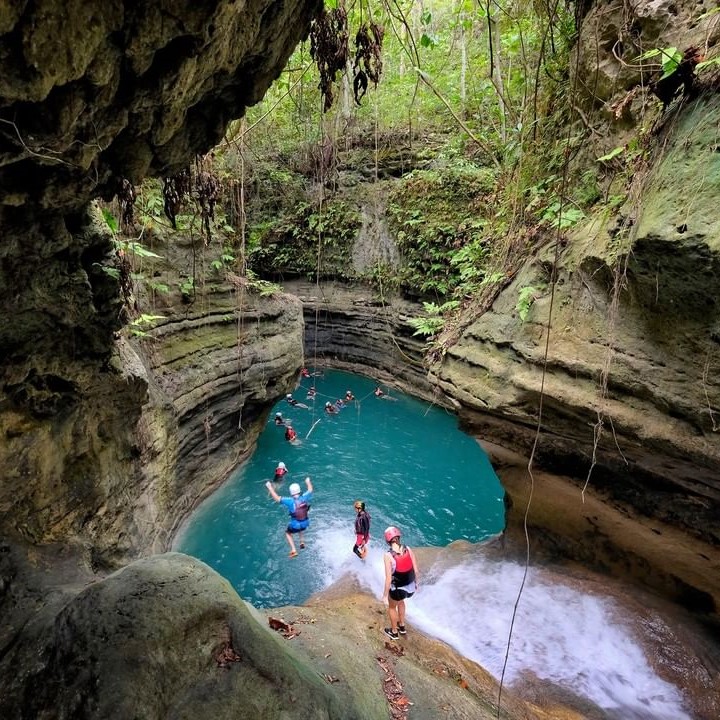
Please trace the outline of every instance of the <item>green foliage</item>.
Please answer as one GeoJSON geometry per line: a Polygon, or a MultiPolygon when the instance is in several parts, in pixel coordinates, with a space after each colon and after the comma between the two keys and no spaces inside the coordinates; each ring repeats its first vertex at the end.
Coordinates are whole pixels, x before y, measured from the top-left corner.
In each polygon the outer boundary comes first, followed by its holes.
{"type": "Polygon", "coordinates": [[[682,61],[683,55],[676,47],[669,47],[665,48],[653,48],[640,55],[635,59],[640,61],[655,58],[657,57],[663,72],[660,80],[667,78],[676,71],[682,61]]]}
{"type": "Polygon", "coordinates": [[[409,325],[415,329],[413,335],[432,336],[437,335],[443,328],[445,324],[445,319],[444,315],[457,308],[461,304],[457,301],[447,301],[441,305],[431,302],[423,302],[423,307],[425,311],[426,315],[418,318],[412,318],[407,321],[409,325]]]}
{"type": "Polygon", "coordinates": [[[163,257],[150,250],[139,242],[129,240],[117,241],[117,248],[125,252],[140,258],[160,258],[163,257]]]}
{"type": "Polygon", "coordinates": [[[249,290],[258,294],[262,297],[272,296],[282,292],[282,289],[280,285],[258,278],[254,272],[248,269],[246,277],[249,290]]]}
{"type": "Polygon", "coordinates": [[[538,296],[539,290],[533,286],[522,286],[518,293],[518,298],[516,306],[516,310],[522,322],[526,321],[531,308],[538,296]]]}
{"type": "Polygon", "coordinates": [[[105,221],[108,227],[112,231],[113,235],[119,231],[119,224],[117,218],[106,208],[102,208],[102,214],[105,221]]]}
{"type": "Polygon", "coordinates": [[[608,162],[613,159],[624,153],[626,149],[623,145],[615,148],[608,153],[602,156],[597,158],[597,162],[608,162]]]}
{"type": "Polygon", "coordinates": [[[235,256],[231,253],[229,249],[225,248],[223,252],[219,258],[213,260],[210,264],[213,270],[218,272],[227,267],[230,267],[236,260],[235,256]]]}
{"type": "Polygon", "coordinates": [[[116,267],[106,265],[99,263],[93,263],[94,266],[99,268],[103,272],[114,279],[119,280],[120,278],[120,270],[116,267]]]}
{"type": "Polygon", "coordinates": [[[391,194],[388,209],[389,226],[395,237],[404,262],[399,283],[406,293],[420,297],[432,295],[445,299],[461,287],[466,291],[479,284],[484,277],[487,252],[484,220],[478,217],[485,210],[486,198],[494,187],[494,176],[488,169],[467,164],[438,171],[419,171],[409,174],[391,194]]]}
{"type": "Polygon", "coordinates": [[[129,331],[132,336],[139,337],[144,337],[148,336],[147,330],[153,327],[158,320],[162,320],[166,316],[147,314],[141,314],[140,316],[132,320],[129,324],[129,331]]]}
{"type": "Polygon", "coordinates": [[[542,216],[542,220],[547,223],[550,227],[562,230],[568,229],[572,227],[585,217],[584,212],[579,208],[570,206],[566,203],[564,206],[560,201],[555,201],[546,208],[542,216]]]}
{"type": "Polygon", "coordinates": [[[306,276],[314,279],[316,272],[322,277],[330,277],[348,279],[352,277],[352,247],[361,223],[358,209],[350,203],[339,199],[334,199],[322,204],[300,203],[286,214],[281,216],[273,223],[266,222],[250,231],[255,240],[248,254],[248,263],[255,272],[262,274],[282,273],[293,276],[306,276]]]}
{"type": "Polygon", "coordinates": [[[194,276],[189,276],[180,282],[179,288],[184,301],[187,302],[194,296],[195,292],[195,280],[194,276]]]}

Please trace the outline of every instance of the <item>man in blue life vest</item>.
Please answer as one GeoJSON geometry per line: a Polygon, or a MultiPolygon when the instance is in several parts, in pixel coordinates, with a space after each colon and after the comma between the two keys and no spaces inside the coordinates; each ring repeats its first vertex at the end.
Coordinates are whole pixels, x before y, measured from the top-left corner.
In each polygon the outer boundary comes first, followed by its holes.
{"type": "Polygon", "coordinates": [[[298,553],[295,546],[293,535],[298,534],[301,549],[305,548],[303,533],[309,526],[309,519],[308,515],[312,500],[313,488],[310,478],[306,476],[305,483],[308,489],[302,494],[300,484],[292,483],[289,488],[290,497],[281,497],[276,491],[270,481],[266,481],[266,487],[274,501],[280,503],[287,508],[290,518],[285,534],[288,543],[290,547],[290,557],[296,557],[298,553]]]}
{"type": "Polygon", "coordinates": [[[417,579],[418,567],[412,550],[400,542],[400,529],[390,525],[383,534],[388,545],[388,552],[384,554],[385,580],[383,599],[388,607],[388,615],[391,627],[384,629],[385,634],[392,640],[397,640],[400,635],[406,635],[405,618],[405,599],[410,597],[416,592],[418,585],[417,579]]]}

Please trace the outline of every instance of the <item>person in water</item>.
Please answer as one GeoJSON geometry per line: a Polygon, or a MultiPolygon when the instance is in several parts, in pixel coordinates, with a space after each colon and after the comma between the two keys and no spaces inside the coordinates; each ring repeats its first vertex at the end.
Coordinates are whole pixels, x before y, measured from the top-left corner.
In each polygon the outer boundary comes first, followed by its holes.
{"type": "Polygon", "coordinates": [[[303,494],[299,483],[292,483],[289,488],[290,497],[282,497],[278,494],[270,481],[266,481],[266,486],[274,501],[282,504],[288,511],[290,519],[285,534],[290,550],[289,558],[296,557],[298,553],[293,538],[296,533],[299,537],[300,550],[305,548],[303,533],[309,526],[309,515],[313,494],[313,487],[310,477],[306,477],[305,482],[307,489],[303,494]]]}
{"type": "Polygon", "coordinates": [[[354,529],[355,529],[356,539],[353,548],[353,553],[357,555],[360,559],[364,559],[367,552],[367,546],[370,536],[370,531],[371,515],[366,511],[365,502],[358,500],[354,504],[354,508],[356,512],[355,524],[354,529]]]}
{"type": "Polygon", "coordinates": [[[280,482],[287,473],[288,471],[285,463],[281,461],[276,468],[274,474],[274,482],[280,482]]]}
{"type": "Polygon", "coordinates": [[[341,409],[345,407],[345,404],[342,399],[340,399],[340,398],[336,400],[335,405],[338,409],[341,409]]]}
{"type": "Polygon", "coordinates": [[[276,426],[282,426],[285,424],[285,420],[284,420],[281,412],[277,412],[275,415],[274,422],[276,426]]]}
{"type": "Polygon", "coordinates": [[[317,392],[315,387],[313,386],[308,389],[307,394],[307,398],[313,398],[315,397],[317,392]]]}
{"type": "Polygon", "coordinates": [[[309,406],[294,399],[291,393],[286,394],[286,402],[292,406],[300,408],[309,409],[309,406]]]}
{"type": "Polygon", "coordinates": [[[374,391],[374,395],[377,397],[381,397],[385,395],[384,391],[378,386],[377,386],[374,391]]]}
{"type": "Polygon", "coordinates": [[[301,376],[305,378],[309,378],[311,376],[307,368],[303,367],[301,370],[301,376]]]}
{"type": "Polygon", "coordinates": [[[384,536],[389,548],[384,557],[385,573],[385,582],[383,594],[383,600],[388,606],[388,615],[391,627],[384,629],[385,634],[392,640],[397,640],[400,635],[406,635],[405,618],[405,600],[413,595],[418,587],[418,567],[412,550],[401,543],[401,534],[398,528],[391,526],[384,531],[384,536]]]}
{"type": "Polygon", "coordinates": [[[297,434],[290,423],[286,422],[285,425],[286,428],[285,433],[285,439],[290,442],[294,442],[297,438],[297,434]]]}
{"type": "Polygon", "coordinates": [[[347,390],[345,394],[345,403],[349,403],[355,400],[355,398],[351,390],[347,390]]]}
{"type": "Polygon", "coordinates": [[[325,405],[325,409],[326,413],[331,414],[336,414],[339,412],[337,408],[329,401],[327,401],[325,405]]]}

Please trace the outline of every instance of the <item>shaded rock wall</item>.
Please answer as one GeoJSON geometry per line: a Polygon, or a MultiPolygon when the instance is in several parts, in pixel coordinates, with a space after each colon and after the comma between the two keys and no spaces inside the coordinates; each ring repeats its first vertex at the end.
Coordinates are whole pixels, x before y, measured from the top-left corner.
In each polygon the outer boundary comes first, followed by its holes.
{"type": "MultiPolygon", "coordinates": [[[[281,294],[264,298],[239,290],[225,280],[198,289],[192,306],[184,305],[178,296],[163,298],[154,309],[165,317],[141,342],[138,351],[149,371],[150,397],[137,426],[142,453],[140,461],[146,530],[138,529],[138,546],[146,551],[167,549],[176,526],[201,499],[211,492],[252,449],[273,402],[294,386],[301,363],[303,348],[302,304],[295,298],[281,294]]],[[[131,522],[127,516],[118,518],[118,524],[131,522]]]]}
{"type": "Polygon", "coordinates": [[[0,85],[0,203],[5,206],[36,205],[57,210],[80,207],[91,195],[114,194],[122,177],[136,182],[148,175],[170,175],[183,168],[195,154],[205,152],[219,142],[229,120],[240,117],[247,106],[256,103],[277,76],[320,5],[317,1],[231,0],[153,2],[63,2],[44,0],[34,3],[14,2],[0,10],[0,56],[4,70],[0,85]]]}
{"type": "Polygon", "coordinates": [[[371,376],[382,383],[389,383],[405,391],[447,407],[450,402],[448,398],[436,392],[428,381],[423,358],[425,343],[424,338],[413,336],[414,330],[406,321],[422,314],[422,305],[389,296],[381,296],[377,291],[365,286],[349,287],[340,283],[323,282],[318,285],[301,281],[290,281],[283,284],[285,291],[297,296],[303,303],[305,330],[305,364],[311,366],[316,362],[336,368],[371,376]]]}
{"type": "Polygon", "coordinates": [[[720,221],[716,192],[720,161],[715,149],[720,100],[703,98],[685,112],[665,140],[665,153],[650,175],[632,232],[625,244],[601,219],[577,232],[561,254],[552,304],[552,326],[545,369],[545,327],[550,316],[551,296],[548,280],[554,258],[551,248],[526,266],[485,315],[472,325],[432,373],[437,383],[463,403],[462,419],[482,436],[528,455],[533,445],[542,391],[542,423],[536,458],[540,466],[589,482],[615,501],[675,525],[715,546],[720,545],[720,379],[717,287],[720,276],[720,221]],[[527,323],[521,321],[515,308],[521,287],[537,288],[527,323]],[[692,186],[692,198],[680,191],[692,186]]]}
{"type": "MultiPolygon", "coordinates": [[[[101,268],[114,253],[113,236],[89,202],[94,196],[111,196],[125,179],[138,181],[147,174],[172,174],[218,142],[228,122],[260,98],[280,70],[321,4],[313,0],[192,3],[14,2],[0,9],[0,228],[0,358],[0,428],[4,441],[0,446],[0,531],[36,542],[67,541],[86,548],[95,565],[157,546],[177,518],[178,505],[226,468],[250,443],[236,433],[231,440],[229,427],[241,419],[251,429],[263,412],[259,404],[273,383],[285,384],[288,367],[281,361],[274,376],[273,360],[285,351],[260,349],[253,362],[238,363],[255,384],[250,367],[264,369],[266,376],[251,389],[219,378],[231,371],[219,361],[216,379],[199,380],[185,367],[163,386],[152,379],[153,361],[136,356],[128,345],[117,345],[115,335],[123,322],[118,281],[101,268]],[[201,432],[189,407],[204,400],[201,432]],[[222,446],[215,461],[207,463],[207,452],[222,446]]],[[[279,313],[267,304],[254,307],[258,341],[262,347],[279,313]]],[[[299,338],[298,326],[284,334],[299,338]]],[[[302,319],[289,313],[290,325],[302,319]]],[[[288,352],[300,354],[290,341],[288,352]]]]}

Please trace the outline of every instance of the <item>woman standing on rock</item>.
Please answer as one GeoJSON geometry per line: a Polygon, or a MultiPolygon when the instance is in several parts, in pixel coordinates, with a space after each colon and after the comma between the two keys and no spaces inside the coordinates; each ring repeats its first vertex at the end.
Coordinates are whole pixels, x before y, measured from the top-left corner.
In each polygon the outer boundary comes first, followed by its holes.
{"type": "Polygon", "coordinates": [[[411,597],[417,589],[417,564],[412,550],[400,542],[401,530],[391,525],[383,533],[389,549],[384,558],[385,570],[385,585],[383,595],[383,600],[388,606],[388,614],[391,627],[384,629],[385,634],[392,640],[397,640],[400,635],[406,635],[405,620],[405,599],[411,597]]]}

